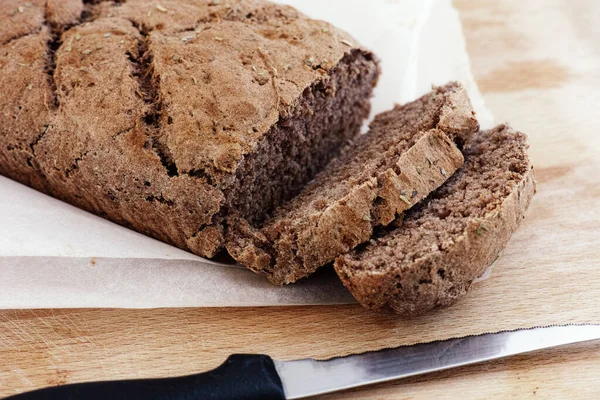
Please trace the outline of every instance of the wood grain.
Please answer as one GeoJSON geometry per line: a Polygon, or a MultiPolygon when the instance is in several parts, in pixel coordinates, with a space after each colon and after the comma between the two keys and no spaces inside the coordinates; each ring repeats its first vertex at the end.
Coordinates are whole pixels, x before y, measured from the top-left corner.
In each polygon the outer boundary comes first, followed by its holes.
{"type": "MultiPolygon", "coordinates": [[[[374,349],[481,332],[549,324],[600,322],[600,165],[600,120],[596,117],[600,99],[600,31],[596,23],[600,5],[595,1],[529,1],[461,0],[456,2],[463,20],[474,71],[488,105],[500,121],[507,121],[530,135],[531,153],[538,179],[538,192],[523,224],[496,265],[491,278],[479,284],[469,296],[451,308],[413,319],[370,313],[357,306],[130,310],[29,310],[0,312],[0,397],[44,386],[91,380],[163,376],[185,374],[215,367],[233,352],[264,352],[281,359],[309,357],[323,358],[374,349]]],[[[595,398],[600,392],[597,371],[600,364],[600,342],[552,350],[322,397],[328,399],[475,398],[595,398]]]]}

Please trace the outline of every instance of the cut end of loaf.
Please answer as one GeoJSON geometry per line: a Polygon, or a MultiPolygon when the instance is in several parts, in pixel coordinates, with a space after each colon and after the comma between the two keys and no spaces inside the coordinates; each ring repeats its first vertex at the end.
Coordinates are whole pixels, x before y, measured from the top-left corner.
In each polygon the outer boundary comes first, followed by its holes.
{"type": "Polygon", "coordinates": [[[370,97],[378,77],[378,67],[372,54],[363,50],[355,49],[346,54],[328,74],[305,90],[295,106],[289,109],[265,135],[265,137],[253,152],[247,155],[237,168],[235,181],[225,189],[227,209],[254,224],[261,224],[267,214],[271,213],[276,207],[298,194],[304,185],[323,169],[325,165],[339,154],[340,147],[358,135],[363,121],[367,118],[370,110],[370,97]]]}
{"type": "Polygon", "coordinates": [[[466,144],[464,165],[441,187],[430,195],[423,203],[406,213],[401,225],[382,230],[364,247],[336,260],[335,269],[345,285],[362,305],[370,309],[387,310],[402,314],[420,314],[435,307],[449,305],[466,293],[474,282],[494,261],[520,223],[535,191],[533,170],[527,155],[526,136],[504,125],[480,133],[466,144]]]}
{"type": "Polygon", "coordinates": [[[370,238],[375,227],[388,224],[447,180],[463,162],[463,157],[456,143],[468,139],[478,127],[472,109],[463,109],[468,100],[461,85],[453,83],[439,88],[417,100],[376,117],[368,134],[361,136],[342,150],[342,155],[331,163],[292,200],[278,209],[261,226],[243,219],[229,219],[226,248],[236,260],[257,272],[264,274],[275,284],[291,283],[306,276],[370,238]],[[445,121],[444,128],[449,132],[439,129],[440,121],[445,121]],[[457,116],[458,109],[465,113],[461,118],[457,116]]]}

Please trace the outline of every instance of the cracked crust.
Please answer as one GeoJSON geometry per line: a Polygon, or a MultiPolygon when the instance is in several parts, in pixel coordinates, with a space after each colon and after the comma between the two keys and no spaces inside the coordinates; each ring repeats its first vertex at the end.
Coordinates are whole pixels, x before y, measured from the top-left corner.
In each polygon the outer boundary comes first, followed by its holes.
{"type": "Polygon", "coordinates": [[[388,310],[401,314],[421,314],[435,307],[449,305],[466,294],[475,279],[482,275],[497,258],[522,220],[535,192],[534,172],[527,155],[526,136],[504,124],[489,131],[481,132],[466,148],[464,165],[439,189],[430,195],[425,202],[407,213],[402,224],[390,229],[380,231],[364,248],[337,258],[334,265],[336,271],[345,285],[362,305],[369,309],[388,310]]]}
{"type": "Polygon", "coordinates": [[[450,83],[413,102],[377,116],[371,126],[371,131],[343,150],[344,154],[333,162],[308,185],[298,196],[281,208],[259,228],[242,219],[229,218],[226,249],[239,262],[259,273],[266,275],[272,283],[281,285],[297,281],[360,244],[369,240],[375,227],[387,225],[446,181],[463,162],[463,157],[455,142],[462,143],[479,129],[464,88],[455,83],[450,83]]]}
{"type": "Polygon", "coordinates": [[[368,100],[379,72],[372,54],[360,49],[351,37],[324,22],[309,19],[292,8],[261,1],[214,1],[163,0],[159,9],[154,2],[135,0],[115,2],[33,1],[22,10],[18,1],[7,0],[14,13],[0,14],[0,79],[5,95],[0,101],[0,173],[129,227],[202,256],[212,257],[223,247],[223,217],[241,203],[235,198],[260,196],[260,186],[250,193],[234,189],[247,174],[274,176],[281,170],[285,176],[289,164],[296,166],[287,174],[297,178],[291,185],[283,181],[260,208],[249,208],[246,213],[264,213],[284,199],[291,196],[334,156],[342,143],[355,136],[369,111],[368,100]],[[312,134],[332,139],[321,148],[318,141],[311,142],[297,154],[320,153],[320,158],[304,159],[282,152],[279,164],[260,171],[260,159],[250,161],[277,139],[281,149],[289,148],[284,131],[275,138],[273,132],[280,120],[309,120],[312,112],[305,96],[312,96],[333,109],[345,98],[352,103],[342,104],[340,118],[346,116],[338,132],[323,126],[312,134]],[[340,64],[356,74],[333,87],[340,64]]]}

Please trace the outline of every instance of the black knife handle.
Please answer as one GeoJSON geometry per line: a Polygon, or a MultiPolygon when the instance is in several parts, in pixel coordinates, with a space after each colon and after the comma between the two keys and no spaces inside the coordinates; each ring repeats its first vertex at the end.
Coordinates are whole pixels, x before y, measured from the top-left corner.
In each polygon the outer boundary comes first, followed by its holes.
{"type": "Polygon", "coordinates": [[[285,400],[284,390],[279,376],[276,370],[272,359],[266,355],[253,355],[237,354],[231,356],[221,365],[215,369],[204,373],[173,378],[130,380],[82,383],[46,388],[9,397],[4,400],[61,400],[65,399],[74,400],[103,400],[107,399],[124,400],[146,399],[161,400],[193,400],[197,399],[224,400],[244,399],[285,400]]]}

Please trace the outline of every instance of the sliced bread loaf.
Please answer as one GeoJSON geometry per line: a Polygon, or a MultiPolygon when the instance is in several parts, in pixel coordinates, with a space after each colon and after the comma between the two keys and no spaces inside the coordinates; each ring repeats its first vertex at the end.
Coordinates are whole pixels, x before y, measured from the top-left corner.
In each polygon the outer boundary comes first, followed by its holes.
{"type": "Polygon", "coordinates": [[[441,187],[430,195],[426,201],[409,211],[397,227],[381,231],[365,247],[336,259],[335,268],[342,281],[362,305],[371,309],[389,309],[401,314],[418,314],[437,306],[447,306],[466,293],[473,283],[496,259],[521,221],[535,191],[533,168],[527,156],[526,135],[503,125],[479,134],[465,146],[465,164],[441,187]]]}
{"type": "Polygon", "coordinates": [[[369,99],[379,73],[376,59],[347,34],[325,22],[309,18],[290,7],[259,0],[165,0],[158,3],[144,0],[110,1],[57,0],[24,2],[9,0],[0,19],[0,173],[97,214],[201,256],[212,257],[222,248],[224,216],[231,210],[251,220],[258,220],[296,193],[339,152],[340,147],[357,135],[370,109],[369,99]]]}
{"type": "Polygon", "coordinates": [[[318,268],[370,238],[374,227],[389,224],[399,215],[424,198],[453,174],[464,160],[459,148],[479,128],[465,90],[455,82],[435,89],[418,100],[379,115],[371,125],[369,133],[358,138],[344,149],[341,156],[330,164],[292,200],[279,209],[262,224],[254,224],[248,219],[233,216],[228,219],[226,246],[230,254],[239,262],[253,270],[265,275],[275,284],[286,284],[307,276],[318,268]]]}

